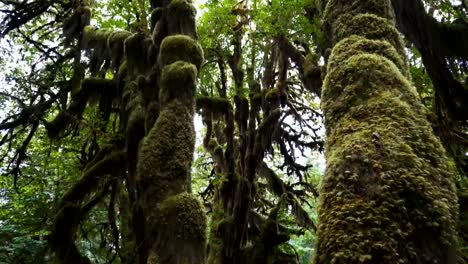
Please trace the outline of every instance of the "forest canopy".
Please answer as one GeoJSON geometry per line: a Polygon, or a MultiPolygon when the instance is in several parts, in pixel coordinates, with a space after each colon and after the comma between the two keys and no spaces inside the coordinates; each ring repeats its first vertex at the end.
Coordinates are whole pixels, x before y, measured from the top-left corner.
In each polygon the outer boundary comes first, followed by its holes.
{"type": "Polygon", "coordinates": [[[302,263],[468,263],[468,1],[442,0],[149,0],[58,0],[0,0],[0,263],[136,263],[141,264],[302,263]]]}

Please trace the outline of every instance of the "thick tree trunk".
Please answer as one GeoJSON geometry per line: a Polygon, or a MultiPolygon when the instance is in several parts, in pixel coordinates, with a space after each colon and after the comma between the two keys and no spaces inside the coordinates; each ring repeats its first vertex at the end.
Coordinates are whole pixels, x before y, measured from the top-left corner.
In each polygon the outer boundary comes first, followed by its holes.
{"type": "Polygon", "coordinates": [[[316,263],[455,263],[455,222],[457,215],[457,201],[452,170],[443,148],[426,119],[426,110],[421,103],[416,91],[409,81],[404,50],[401,38],[394,25],[390,0],[328,0],[324,12],[324,27],[334,47],[330,59],[322,93],[322,106],[326,121],[327,137],[327,168],[321,187],[316,263]]]}

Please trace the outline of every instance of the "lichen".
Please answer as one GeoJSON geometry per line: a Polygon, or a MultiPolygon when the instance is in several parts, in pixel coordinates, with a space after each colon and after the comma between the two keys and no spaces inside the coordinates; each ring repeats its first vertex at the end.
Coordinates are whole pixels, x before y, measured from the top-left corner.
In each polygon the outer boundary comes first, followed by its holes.
{"type": "Polygon", "coordinates": [[[186,193],[182,193],[170,197],[160,204],[159,210],[160,214],[157,222],[158,232],[155,246],[159,256],[158,263],[165,264],[191,263],[198,264],[204,263],[206,242],[207,238],[207,219],[203,205],[195,195],[186,193]]]}
{"type": "MultiPolygon", "coordinates": [[[[329,126],[334,126],[334,123],[340,119],[342,115],[355,105],[361,105],[367,100],[385,90],[389,91],[403,100],[412,104],[419,109],[421,109],[421,103],[416,99],[419,97],[416,90],[404,77],[394,63],[384,57],[373,54],[362,53],[364,54],[354,55],[343,61],[339,67],[333,68],[329,68],[328,73],[324,81],[322,94],[323,98],[322,105],[326,115],[326,121],[329,126]]],[[[335,61],[335,56],[341,56],[335,52],[330,61],[335,61]]]]}
{"type": "Polygon", "coordinates": [[[203,51],[200,45],[193,39],[187,36],[183,35],[174,35],[167,37],[162,41],[159,56],[159,63],[162,67],[173,63],[178,61],[182,61],[194,64],[199,71],[204,59],[203,55],[203,51]]]}

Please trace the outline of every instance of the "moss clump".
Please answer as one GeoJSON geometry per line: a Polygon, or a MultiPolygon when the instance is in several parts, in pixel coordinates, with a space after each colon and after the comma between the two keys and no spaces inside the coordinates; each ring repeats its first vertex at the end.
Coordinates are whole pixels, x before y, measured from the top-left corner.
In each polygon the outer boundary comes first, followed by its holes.
{"type": "Polygon", "coordinates": [[[119,66],[124,56],[124,41],[133,34],[127,31],[113,31],[109,36],[107,40],[107,48],[109,53],[110,53],[113,65],[114,68],[120,67],[119,66]]]}
{"type": "Polygon", "coordinates": [[[97,49],[95,48],[100,48],[105,49],[106,45],[107,47],[107,42],[108,38],[112,35],[112,31],[108,29],[95,29],[94,27],[90,26],[86,26],[83,30],[83,46],[88,49],[92,48],[97,49]]]}
{"type": "MultiPolygon", "coordinates": [[[[372,54],[367,54],[363,54],[353,55],[341,63],[339,67],[328,69],[328,73],[324,81],[322,95],[323,99],[322,104],[326,117],[326,124],[329,126],[334,126],[336,122],[340,120],[341,116],[348,112],[350,108],[364,103],[370,98],[379,94],[383,91],[388,91],[397,96],[403,101],[413,105],[421,110],[421,103],[417,100],[418,95],[416,90],[404,77],[394,63],[384,57],[372,54]]],[[[341,56],[335,52],[330,61],[334,61],[336,56],[341,56]]]]}
{"type": "Polygon", "coordinates": [[[344,39],[336,44],[333,50],[333,52],[328,63],[328,68],[333,69],[338,68],[338,66],[352,56],[360,54],[373,54],[385,57],[394,63],[396,67],[400,70],[403,75],[408,76],[408,71],[407,66],[401,56],[390,43],[380,40],[372,40],[364,37],[353,35],[349,37],[344,39]]]}
{"type": "Polygon", "coordinates": [[[317,263],[394,263],[398,259],[402,263],[441,263],[453,244],[457,201],[453,194],[454,188],[451,168],[440,143],[432,133],[430,125],[422,114],[422,109],[401,100],[390,91],[383,91],[368,100],[362,105],[349,108],[347,112],[327,135],[327,169],[320,189],[321,197],[321,205],[319,215],[319,235],[317,263]],[[405,241],[405,246],[400,248],[401,241],[405,241]]]}
{"type": "Polygon", "coordinates": [[[162,41],[159,56],[159,64],[163,67],[178,61],[182,61],[194,64],[199,71],[204,59],[203,55],[203,51],[200,45],[193,39],[187,36],[183,35],[175,35],[173,36],[168,36],[162,41]]]}
{"type": "Polygon", "coordinates": [[[156,243],[159,259],[158,263],[193,263],[200,264],[204,263],[206,242],[207,238],[207,218],[202,204],[194,194],[182,193],[170,197],[161,203],[159,210],[160,214],[157,225],[158,227],[158,233],[156,243]]]}
{"type": "Polygon", "coordinates": [[[384,18],[378,16],[374,14],[360,14],[353,16],[347,14],[341,16],[333,25],[334,38],[333,38],[335,43],[344,38],[354,35],[358,35],[370,39],[387,41],[395,48],[402,58],[405,58],[404,44],[398,30],[384,18]]]}
{"type": "Polygon", "coordinates": [[[196,85],[196,81],[197,71],[196,67],[192,64],[180,61],[164,66],[161,76],[160,88],[160,92],[159,97],[161,106],[163,106],[169,102],[175,99],[182,101],[193,108],[194,106],[194,97],[196,85]]]}
{"type": "Polygon", "coordinates": [[[172,0],[168,7],[168,13],[167,17],[168,19],[167,23],[168,35],[183,34],[191,37],[197,40],[197,34],[195,21],[196,11],[192,4],[192,1],[184,0],[172,0]]]}
{"type": "Polygon", "coordinates": [[[324,12],[324,19],[327,24],[333,25],[338,18],[344,14],[346,14],[352,17],[358,14],[366,14],[364,13],[374,14],[387,20],[393,20],[391,2],[388,0],[361,0],[357,1],[341,0],[328,0],[324,12]]]}
{"type": "Polygon", "coordinates": [[[170,195],[180,193],[184,191],[186,187],[187,179],[190,173],[193,156],[195,140],[195,136],[192,113],[185,103],[178,100],[173,100],[165,105],[162,109],[156,122],[144,140],[140,150],[137,169],[137,173],[140,178],[141,185],[146,187],[145,191],[142,195],[143,204],[150,207],[162,201],[170,195]]]}

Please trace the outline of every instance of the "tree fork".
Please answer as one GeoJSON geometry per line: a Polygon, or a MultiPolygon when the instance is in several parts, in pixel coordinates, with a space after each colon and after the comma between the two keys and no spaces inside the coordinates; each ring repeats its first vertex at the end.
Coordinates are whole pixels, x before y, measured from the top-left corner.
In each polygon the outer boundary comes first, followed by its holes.
{"type": "Polygon", "coordinates": [[[324,28],[334,47],[330,58],[322,93],[322,105],[327,133],[326,152],[327,167],[321,186],[316,263],[456,263],[456,237],[457,199],[455,192],[453,169],[438,138],[434,134],[426,117],[426,110],[420,101],[417,91],[409,82],[405,55],[401,38],[394,26],[393,11],[389,0],[366,0],[360,1],[328,0],[324,12],[324,28]]]}

